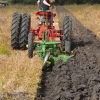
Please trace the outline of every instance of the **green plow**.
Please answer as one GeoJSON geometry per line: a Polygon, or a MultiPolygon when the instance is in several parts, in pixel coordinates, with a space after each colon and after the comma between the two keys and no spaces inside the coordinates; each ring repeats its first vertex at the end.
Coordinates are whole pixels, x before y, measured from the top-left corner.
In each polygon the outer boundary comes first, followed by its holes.
{"type": "Polygon", "coordinates": [[[62,42],[57,42],[53,41],[55,42],[47,41],[43,41],[39,43],[34,42],[37,52],[41,58],[43,62],[43,68],[46,67],[52,66],[56,64],[57,62],[57,61],[61,60],[65,62],[70,58],[74,56],[73,54],[69,55],[68,55],[62,50],[60,45],[61,43],[62,42]]]}

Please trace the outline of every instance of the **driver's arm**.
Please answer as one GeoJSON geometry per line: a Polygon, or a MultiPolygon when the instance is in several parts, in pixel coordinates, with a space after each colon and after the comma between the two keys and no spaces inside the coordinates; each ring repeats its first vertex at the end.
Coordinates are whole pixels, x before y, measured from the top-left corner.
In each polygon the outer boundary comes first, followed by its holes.
{"type": "Polygon", "coordinates": [[[51,5],[45,0],[43,0],[43,3],[48,6],[50,7],[51,5]]]}
{"type": "Polygon", "coordinates": [[[38,8],[40,5],[40,0],[38,0],[37,2],[38,8]]]}

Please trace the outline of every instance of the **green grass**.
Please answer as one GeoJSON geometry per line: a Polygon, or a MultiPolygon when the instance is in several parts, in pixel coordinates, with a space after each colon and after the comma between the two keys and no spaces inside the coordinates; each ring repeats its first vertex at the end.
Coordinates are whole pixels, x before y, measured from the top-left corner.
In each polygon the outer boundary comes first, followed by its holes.
{"type": "Polygon", "coordinates": [[[1,44],[0,49],[0,55],[5,55],[10,56],[11,54],[9,50],[8,49],[7,45],[3,44],[1,44]]]}

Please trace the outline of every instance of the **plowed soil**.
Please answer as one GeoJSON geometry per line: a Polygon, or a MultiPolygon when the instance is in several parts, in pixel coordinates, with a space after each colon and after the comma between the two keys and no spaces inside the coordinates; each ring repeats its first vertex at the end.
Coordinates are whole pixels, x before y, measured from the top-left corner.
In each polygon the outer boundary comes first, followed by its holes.
{"type": "Polygon", "coordinates": [[[100,100],[100,41],[93,32],[84,27],[74,16],[61,6],[59,6],[57,7],[57,11],[59,18],[59,23],[61,30],[62,28],[62,21],[65,15],[66,16],[71,16],[72,18],[72,41],[72,50],[74,50],[75,54],[75,56],[69,59],[68,62],[64,63],[61,61],[60,61],[54,66],[50,69],[44,72],[42,76],[42,80],[40,86],[41,87],[38,91],[37,96],[35,100],[100,100]]]}

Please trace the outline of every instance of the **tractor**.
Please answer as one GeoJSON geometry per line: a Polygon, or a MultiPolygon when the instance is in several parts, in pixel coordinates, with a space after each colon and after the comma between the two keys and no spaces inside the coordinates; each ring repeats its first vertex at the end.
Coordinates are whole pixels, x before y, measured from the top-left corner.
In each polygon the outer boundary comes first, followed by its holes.
{"type": "Polygon", "coordinates": [[[72,54],[71,53],[71,42],[72,24],[72,20],[70,16],[65,16],[64,20],[63,21],[63,28],[64,29],[60,30],[55,29],[54,22],[54,18],[56,15],[57,14],[51,11],[38,11],[34,14],[36,14],[38,23],[38,27],[36,28],[32,28],[31,25],[31,18],[29,14],[25,13],[22,16],[21,14],[17,12],[13,14],[12,24],[11,33],[11,45],[12,49],[24,50],[28,49],[28,57],[31,58],[34,56],[34,51],[36,51],[43,61],[43,68],[45,68],[47,66],[53,66],[57,61],[61,59],[62,60],[65,62],[71,57],[74,55],[72,54]]]}

